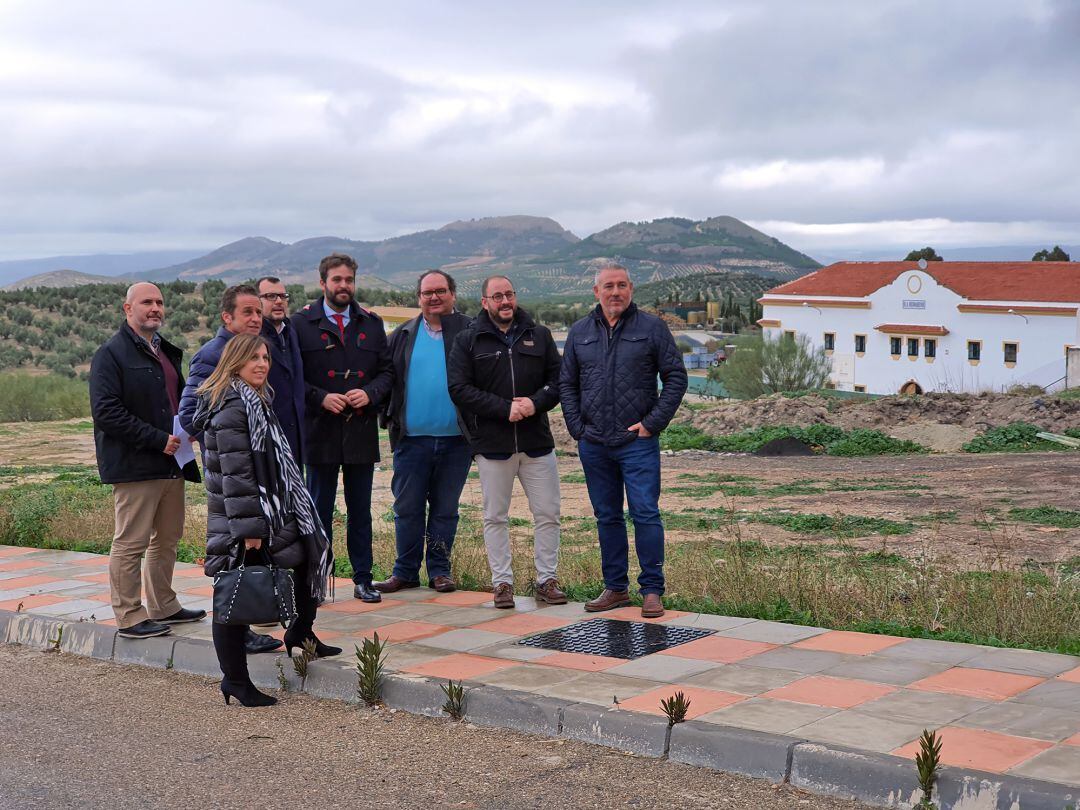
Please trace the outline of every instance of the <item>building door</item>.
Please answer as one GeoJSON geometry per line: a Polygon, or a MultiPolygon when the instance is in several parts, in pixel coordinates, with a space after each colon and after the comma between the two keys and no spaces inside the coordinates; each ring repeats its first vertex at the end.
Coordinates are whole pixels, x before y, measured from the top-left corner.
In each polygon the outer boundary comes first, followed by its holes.
{"type": "Polygon", "coordinates": [[[904,395],[915,395],[924,393],[922,388],[916,381],[909,381],[900,388],[899,394],[904,395]]]}

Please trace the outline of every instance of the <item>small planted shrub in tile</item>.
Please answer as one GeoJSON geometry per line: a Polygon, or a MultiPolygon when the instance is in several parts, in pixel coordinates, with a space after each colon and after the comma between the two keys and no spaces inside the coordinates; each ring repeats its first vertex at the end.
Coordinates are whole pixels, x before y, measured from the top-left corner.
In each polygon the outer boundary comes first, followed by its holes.
{"type": "Polygon", "coordinates": [[[937,733],[924,729],[919,741],[920,749],[915,758],[919,781],[923,795],[917,807],[921,810],[937,810],[937,806],[932,800],[932,794],[938,775],[942,742],[937,733]]]}
{"type": "Polygon", "coordinates": [[[449,680],[447,684],[443,684],[441,687],[446,696],[446,700],[442,708],[453,720],[460,720],[464,717],[466,698],[465,692],[461,680],[456,683],[452,680],[449,680]]]}
{"type": "Polygon", "coordinates": [[[660,704],[662,709],[668,718],[669,723],[669,727],[685,721],[691,702],[682,691],[678,691],[673,696],[661,700],[660,704]]]}
{"type": "Polygon", "coordinates": [[[359,699],[368,705],[376,705],[381,702],[381,690],[384,677],[384,664],[387,642],[380,639],[376,631],[371,639],[365,639],[360,646],[356,646],[357,667],[358,681],[357,692],[359,699]]]}

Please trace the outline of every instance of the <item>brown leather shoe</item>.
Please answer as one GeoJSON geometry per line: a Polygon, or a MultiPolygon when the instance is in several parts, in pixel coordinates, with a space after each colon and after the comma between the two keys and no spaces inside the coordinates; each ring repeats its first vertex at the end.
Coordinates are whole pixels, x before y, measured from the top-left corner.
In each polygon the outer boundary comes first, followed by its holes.
{"type": "Polygon", "coordinates": [[[429,583],[429,587],[440,593],[448,593],[456,590],[456,584],[452,578],[448,576],[440,575],[432,579],[429,583]]]}
{"type": "Polygon", "coordinates": [[[502,609],[513,609],[515,605],[512,586],[508,583],[500,583],[495,586],[494,593],[494,607],[502,609]]]}
{"type": "Polygon", "coordinates": [[[599,612],[627,606],[631,604],[628,591],[613,591],[606,588],[600,596],[585,603],[584,608],[586,612],[599,612]]]}
{"type": "Polygon", "coordinates": [[[665,611],[659,594],[653,593],[643,594],[642,618],[658,618],[664,615],[665,611]]]}
{"type": "Polygon", "coordinates": [[[392,593],[406,589],[416,588],[420,586],[420,582],[411,582],[392,575],[387,579],[382,581],[373,582],[373,587],[380,592],[385,593],[392,593]]]}
{"type": "Polygon", "coordinates": [[[561,605],[567,603],[567,598],[565,592],[560,589],[557,579],[551,578],[542,583],[537,584],[535,588],[535,598],[538,602],[542,602],[552,605],[561,605]]]}

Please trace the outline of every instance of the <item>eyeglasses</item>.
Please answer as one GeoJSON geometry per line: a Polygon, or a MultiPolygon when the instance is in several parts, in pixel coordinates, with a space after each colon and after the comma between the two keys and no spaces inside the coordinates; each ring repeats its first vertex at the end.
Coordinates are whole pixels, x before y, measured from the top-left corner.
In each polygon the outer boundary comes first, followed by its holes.
{"type": "Polygon", "coordinates": [[[275,301],[279,300],[288,302],[287,301],[291,299],[288,293],[267,293],[258,295],[260,298],[270,301],[275,301]]]}
{"type": "Polygon", "coordinates": [[[496,293],[487,297],[496,303],[501,303],[505,300],[506,301],[514,300],[517,294],[511,290],[505,293],[496,293]]]}
{"type": "Polygon", "coordinates": [[[450,291],[446,288],[440,288],[438,289],[421,291],[419,296],[429,299],[435,297],[441,298],[447,296],[450,291]]]}

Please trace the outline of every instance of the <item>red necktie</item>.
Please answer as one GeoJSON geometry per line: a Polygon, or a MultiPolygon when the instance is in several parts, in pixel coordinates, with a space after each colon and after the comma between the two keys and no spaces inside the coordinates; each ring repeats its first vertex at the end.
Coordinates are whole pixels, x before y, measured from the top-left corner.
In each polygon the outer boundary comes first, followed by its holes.
{"type": "Polygon", "coordinates": [[[337,323],[342,342],[343,346],[345,342],[345,330],[344,317],[342,313],[336,313],[332,316],[337,323]]]}

